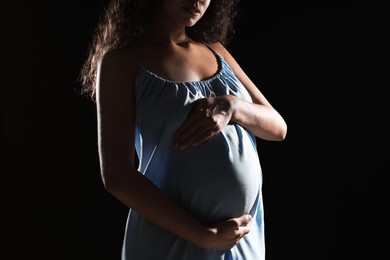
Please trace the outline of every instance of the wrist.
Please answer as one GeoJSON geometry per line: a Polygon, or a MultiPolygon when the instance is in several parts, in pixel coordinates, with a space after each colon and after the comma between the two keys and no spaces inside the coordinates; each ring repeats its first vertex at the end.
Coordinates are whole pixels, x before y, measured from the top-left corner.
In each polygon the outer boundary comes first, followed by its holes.
{"type": "Polygon", "coordinates": [[[236,123],[236,118],[237,112],[239,105],[239,99],[235,96],[229,95],[227,99],[228,101],[229,110],[231,115],[230,121],[236,123]]]}
{"type": "Polygon", "coordinates": [[[212,242],[214,239],[217,233],[217,231],[215,228],[211,228],[207,227],[205,229],[201,230],[201,231],[197,237],[197,241],[194,243],[200,248],[211,248],[212,242]]]}

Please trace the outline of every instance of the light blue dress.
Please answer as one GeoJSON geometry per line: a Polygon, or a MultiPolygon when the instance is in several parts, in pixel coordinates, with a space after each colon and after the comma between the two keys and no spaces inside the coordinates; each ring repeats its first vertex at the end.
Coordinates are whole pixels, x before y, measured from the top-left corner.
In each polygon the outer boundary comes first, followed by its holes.
{"type": "Polygon", "coordinates": [[[255,137],[239,124],[229,124],[221,132],[198,147],[179,150],[174,148],[172,137],[174,132],[186,118],[192,108],[193,102],[200,98],[224,95],[233,95],[251,101],[250,95],[236,77],[228,64],[221,56],[208,46],[215,56],[219,64],[219,71],[210,79],[193,82],[175,82],[162,78],[148,70],[139,63],[140,69],[135,85],[136,113],[136,150],[139,160],[139,171],[152,181],[168,196],[190,212],[194,216],[207,225],[224,218],[237,217],[249,212],[252,216],[251,231],[234,247],[227,251],[212,250],[199,248],[192,243],[181,238],[148,221],[130,209],[126,226],[121,260],[265,260],[265,251],[262,188],[262,174],[255,137]]]}

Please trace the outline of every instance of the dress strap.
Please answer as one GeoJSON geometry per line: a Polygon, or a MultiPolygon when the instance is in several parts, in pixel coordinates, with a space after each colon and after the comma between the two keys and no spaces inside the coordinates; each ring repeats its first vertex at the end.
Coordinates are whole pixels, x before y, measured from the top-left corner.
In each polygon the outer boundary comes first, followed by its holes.
{"type": "Polygon", "coordinates": [[[219,55],[219,53],[212,47],[207,43],[205,42],[200,42],[204,45],[214,53],[214,54],[219,55]]]}

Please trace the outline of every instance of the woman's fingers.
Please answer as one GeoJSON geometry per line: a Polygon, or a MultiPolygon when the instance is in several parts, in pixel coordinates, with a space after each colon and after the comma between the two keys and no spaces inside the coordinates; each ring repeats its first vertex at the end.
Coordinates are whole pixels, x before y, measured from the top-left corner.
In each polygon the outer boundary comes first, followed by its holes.
{"type": "Polygon", "coordinates": [[[177,145],[177,148],[181,149],[185,149],[191,146],[193,147],[197,147],[198,146],[211,137],[217,132],[212,129],[198,129],[200,130],[196,133],[195,133],[187,139],[177,145]]]}
{"type": "Polygon", "coordinates": [[[196,126],[198,126],[201,119],[204,118],[207,113],[204,108],[201,107],[200,104],[202,100],[198,100],[192,109],[190,113],[187,118],[182,124],[175,132],[173,137],[175,141],[179,141],[186,139],[193,134],[196,130],[196,126]]]}
{"type": "Polygon", "coordinates": [[[176,147],[180,149],[184,149],[189,147],[191,146],[195,147],[199,145],[220,131],[216,123],[212,121],[213,122],[201,122],[197,124],[194,124],[192,129],[187,132],[186,134],[181,136],[175,140],[176,142],[176,147]]]}
{"type": "Polygon", "coordinates": [[[193,116],[189,118],[188,118],[179,129],[175,132],[174,136],[174,140],[177,142],[181,142],[189,138],[195,134],[199,132],[199,130],[203,130],[203,131],[207,130],[207,128],[209,124],[208,120],[200,117],[201,116],[193,116]]]}
{"type": "Polygon", "coordinates": [[[248,233],[249,233],[250,229],[251,219],[251,215],[247,214],[236,218],[231,219],[234,223],[236,232],[236,236],[240,238],[248,233]]]}
{"type": "Polygon", "coordinates": [[[198,145],[210,137],[215,134],[215,130],[218,123],[215,118],[211,117],[211,110],[206,108],[206,111],[193,111],[189,116],[185,122],[178,128],[174,135],[175,146],[180,149],[184,149],[190,146],[194,146],[198,145]]]}
{"type": "Polygon", "coordinates": [[[244,215],[239,217],[235,218],[228,219],[217,222],[214,227],[216,236],[212,240],[214,241],[208,244],[210,248],[228,249],[238,244],[241,239],[250,231],[251,217],[250,215],[244,215]]]}
{"type": "Polygon", "coordinates": [[[247,226],[251,223],[251,219],[252,219],[251,215],[247,214],[245,215],[244,215],[240,217],[236,218],[237,223],[239,226],[240,227],[247,226]]]}
{"type": "Polygon", "coordinates": [[[250,232],[251,223],[251,219],[252,219],[251,215],[245,215],[241,217],[238,220],[239,227],[238,227],[241,238],[250,232]]]}
{"type": "Polygon", "coordinates": [[[198,146],[208,139],[222,130],[230,121],[232,113],[228,100],[231,100],[226,96],[221,97],[214,97],[204,98],[196,101],[188,117],[176,131],[173,136],[176,148],[183,149],[193,146],[198,146]]]}

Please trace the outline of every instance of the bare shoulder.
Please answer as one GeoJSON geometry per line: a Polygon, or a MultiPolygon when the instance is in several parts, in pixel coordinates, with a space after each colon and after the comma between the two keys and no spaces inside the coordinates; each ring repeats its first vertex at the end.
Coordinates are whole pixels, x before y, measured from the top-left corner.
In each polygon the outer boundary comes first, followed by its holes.
{"type": "Polygon", "coordinates": [[[99,66],[109,70],[112,69],[116,71],[126,70],[129,73],[133,71],[137,71],[138,67],[134,60],[132,58],[130,52],[130,50],[126,48],[118,48],[109,51],[102,56],[99,62],[99,66]]]}
{"type": "Polygon", "coordinates": [[[240,69],[240,67],[233,56],[231,54],[223,44],[219,42],[213,42],[215,43],[210,43],[209,46],[213,48],[218,54],[222,56],[225,61],[230,65],[235,72],[240,69]]]}
{"type": "Polygon", "coordinates": [[[104,54],[99,61],[98,65],[97,84],[97,91],[108,91],[112,92],[121,91],[119,93],[125,90],[128,91],[137,76],[139,67],[133,59],[128,49],[124,48],[117,48],[119,49],[114,49],[104,54]]]}
{"type": "Polygon", "coordinates": [[[220,55],[225,59],[229,57],[230,56],[231,56],[230,54],[223,44],[219,42],[213,42],[208,45],[212,48],[220,55]]]}
{"type": "Polygon", "coordinates": [[[260,91],[259,89],[244,71],[235,59],[225,47],[220,43],[214,43],[209,45],[211,46],[211,47],[224,58],[224,59],[229,65],[233,71],[236,76],[248,91],[251,96],[253,101],[256,103],[261,104],[265,104],[270,105],[269,103],[260,91]]]}

